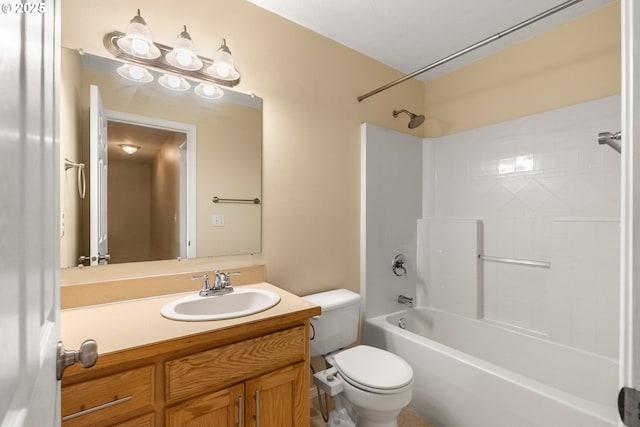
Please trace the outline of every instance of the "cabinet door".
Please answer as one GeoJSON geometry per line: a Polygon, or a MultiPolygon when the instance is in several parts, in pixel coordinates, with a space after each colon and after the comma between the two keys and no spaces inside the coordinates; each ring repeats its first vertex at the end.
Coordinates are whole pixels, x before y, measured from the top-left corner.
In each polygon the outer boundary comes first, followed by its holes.
{"type": "Polygon", "coordinates": [[[244,387],[243,383],[217,392],[207,394],[194,398],[173,406],[165,411],[165,427],[242,427],[243,423],[244,407],[243,409],[244,387]]]}
{"type": "Polygon", "coordinates": [[[247,414],[246,427],[297,427],[309,425],[309,409],[308,404],[309,396],[308,383],[305,389],[304,363],[299,363],[278,370],[246,382],[247,408],[247,414]]]}

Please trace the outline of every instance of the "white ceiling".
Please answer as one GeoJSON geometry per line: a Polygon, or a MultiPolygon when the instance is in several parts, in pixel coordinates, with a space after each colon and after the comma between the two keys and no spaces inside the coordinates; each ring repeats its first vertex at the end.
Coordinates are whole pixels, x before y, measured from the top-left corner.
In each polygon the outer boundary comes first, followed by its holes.
{"type": "MultiPolygon", "coordinates": [[[[408,74],[560,4],[564,0],[249,0],[250,2],[390,66],[404,73],[408,74]]],[[[421,75],[419,79],[425,81],[432,79],[576,17],[599,8],[614,0],[583,0],[583,1],[475,51],[421,75]]]]}

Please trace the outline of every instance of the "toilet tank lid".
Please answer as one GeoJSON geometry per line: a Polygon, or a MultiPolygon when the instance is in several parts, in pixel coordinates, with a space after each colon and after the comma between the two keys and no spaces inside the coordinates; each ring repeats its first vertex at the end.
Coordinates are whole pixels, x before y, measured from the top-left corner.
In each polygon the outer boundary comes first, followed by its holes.
{"type": "Polygon", "coordinates": [[[338,289],[336,290],[322,292],[305,296],[303,298],[321,307],[322,311],[326,311],[341,308],[345,306],[351,305],[359,303],[360,295],[347,289],[338,289]]]}

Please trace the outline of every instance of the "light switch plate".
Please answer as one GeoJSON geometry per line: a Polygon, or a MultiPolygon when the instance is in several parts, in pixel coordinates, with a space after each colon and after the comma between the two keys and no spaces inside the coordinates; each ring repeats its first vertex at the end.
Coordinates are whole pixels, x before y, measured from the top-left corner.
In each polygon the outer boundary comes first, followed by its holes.
{"type": "Polygon", "coordinates": [[[225,219],[224,215],[218,214],[214,214],[212,217],[212,225],[217,227],[221,227],[225,225],[225,219]]]}

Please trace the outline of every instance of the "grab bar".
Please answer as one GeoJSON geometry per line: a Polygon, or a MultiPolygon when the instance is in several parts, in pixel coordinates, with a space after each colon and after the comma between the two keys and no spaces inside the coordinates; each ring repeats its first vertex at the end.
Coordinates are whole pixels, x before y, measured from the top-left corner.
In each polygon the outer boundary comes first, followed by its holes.
{"type": "Polygon", "coordinates": [[[214,203],[247,203],[260,204],[261,202],[262,201],[258,198],[250,199],[238,199],[220,198],[216,196],[215,195],[212,199],[213,204],[214,203]]]}
{"type": "Polygon", "coordinates": [[[492,262],[496,262],[512,264],[528,266],[535,267],[550,268],[552,263],[544,261],[528,260],[512,258],[501,257],[489,256],[479,254],[478,259],[492,262]]]}

